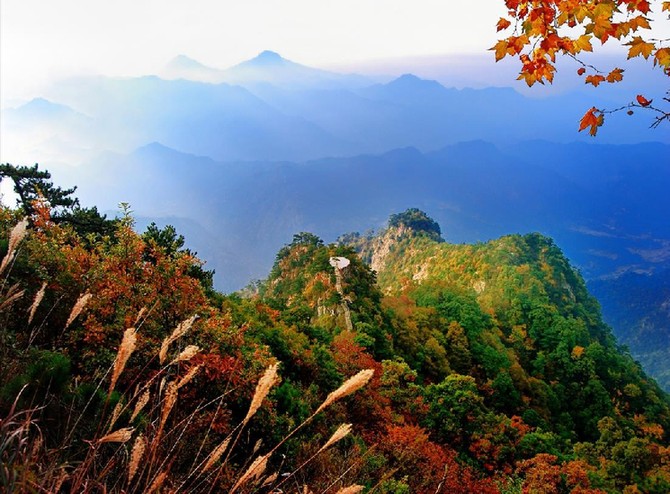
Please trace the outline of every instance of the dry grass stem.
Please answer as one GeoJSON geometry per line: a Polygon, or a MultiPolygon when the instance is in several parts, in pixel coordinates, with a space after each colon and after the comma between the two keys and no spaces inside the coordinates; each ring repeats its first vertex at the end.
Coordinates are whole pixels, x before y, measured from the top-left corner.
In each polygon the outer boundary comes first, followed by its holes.
{"type": "Polygon", "coordinates": [[[256,458],[244,474],[240,478],[236,483],[231,490],[231,494],[237,490],[237,489],[250,481],[257,479],[262,475],[266,468],[269,454],[267,454],[256,458]]]}
{"type": "Polygon", "coordinates": [[[90,293],[86,293],[81,295],[73,307],[69,317],[66,323],[65,328],[67,329],[81,313],[84,309],[88,302],[92,296],[90,293]]]}
{"type": "Polygon", "coordinates": [[[316,414],[340,399],[349,395],[355,392],[367,384],[375,372],[373,369],[367,369],[361,371],[347,380],[336,390],[330,393],[325,400],[319,407],[315,413],[316,414]]]}
{"type": "Polygon", "coordinates": [[[119,377],[123,370],[128,360],[135,348],[137,337],[135,328],[129,328],[125,330],[121,344],[114,362],[113,369],[109,391],[110,395],[113,390],[119,377]]]}
{"type": "Polygon", "coordinates": [[[243,425],[247,423],[260,407],[263,401],[273,386],[278,382],[277,369],[278,364],[273,364],[268,367],[258,383],[248,411],[242,423],[243,425]]]}
{"type": "Polygon", "coordinates": [[[173,330],[172,334],[164,339],[161,345],[159,353],[159,360],[162,365],[165,361],[167,356],[169,345],[182,336],[190,329],[198,316],[194,314],[193,316],[182,322],[173,330]]]}
{"type": "Polygon", "coordinates": [[[352,424],[341,424],[338,428],[333,434],[327,442],[320,448],[319,452],[321,452],[328,448],[345,437],[350,433],[352,428],[352,424]]]}
{"type": "Polygon", "coordinates": [[[130,421],[134,421],[137,416],[148,402],[150,398],[150,390],[145,390],[136,403],[132,413],[130,421]]]}
{"type": "Polygon", "coordinates": [[[221,457],[228,447],[230,441],[230,437],[228,437],[213,450],[210,454],[207,461],[203,467],[202,472],[206,472],[211,469],[211,468],[221,457]]]}
{"type": "Polygon", "coordinates": [[[171,363],[171,365],[177,363],[177,362],[188,361],[200,351],[200,348],[196,345],[188,345],[171,363]]]}
{"type": "Polygon", "coordinates": [[[0,311],[2,311],[10,306],[19,299],[25,294],[25,290],[17,291],[18,287],[19,286],[15,285],[10,288],[7,294],[5,299],[0,306],[0,311]]]}
{"type": "Polygon", "coordinates": [[[128,470],[128,482],[132,481],[133,478],[138,470],[139,464],[144,454],[147,444],[144,437],[141,433],[136,439],[133,446],[130,460],[128,470]]]}
{"type": "Polygon", "coordinates": [[[362,491],[364,487],[360,485],[351,485],[349,486],[338,490],[336,494],[355,494],[362,491]]]}
{"type": "Polygon", "coordinates": [[[167,476],[167,471],[164,471],[159,474],[156,477],[146,492],[146,494],[151,494],[156,491],[160,489],[167,476]]]}
{"type": "Polygon", "coordinates": [[[36,294],[32,304],[29,310],[28,324],[31,324],[36,312],[44,297],[47,285],[45,281],[39,290],[36,294]]]}
{"type": "Polygon", "coordinates": [[[106,435],[101,438],[96,442],[100,443],[112,442],[121,443],[126,443],[131,437],[135,428],[129,427],[127,428],[123,428],[106,435]]]}
{"type": "Polygon", "coordinates": [[[198,373],[202,367],[202,364],[193,367],[189,370],[187,374],[182,377],[179,381],[177,385],[178,390],[190,382],[198,373]]]}

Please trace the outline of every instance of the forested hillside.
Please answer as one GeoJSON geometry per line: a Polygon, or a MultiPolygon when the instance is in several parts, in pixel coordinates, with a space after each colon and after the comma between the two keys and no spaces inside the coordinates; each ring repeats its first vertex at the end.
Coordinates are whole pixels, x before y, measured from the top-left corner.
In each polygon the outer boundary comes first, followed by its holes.
{"type": "Polygon", "coordinates": [[[670,400],[617,343],[584,283],[552,241],[540,235],[510,236],[476,245],[455,245],[442,241],[438,224],[416,209],[391,217],[388,228],[376,236],[347,235],[340,244],[325,244],[312,233],[300,233],[279,252],[267,279],[228,297],[214,292],[209,274],[174,229],[152,226],[140,235],[133,231],[133,217],[126,209],[118,220],[108,220],[89,210],[87,216],[101,221],[83,223],[64,206],[57,212],[38,199],[29,210],[0,210],[1,295],[0,450],[2,489],[19,492],[273,492],[356,492],[359,488],[384,493],[667,492],[670,487],[668,439],[670,400]]]}

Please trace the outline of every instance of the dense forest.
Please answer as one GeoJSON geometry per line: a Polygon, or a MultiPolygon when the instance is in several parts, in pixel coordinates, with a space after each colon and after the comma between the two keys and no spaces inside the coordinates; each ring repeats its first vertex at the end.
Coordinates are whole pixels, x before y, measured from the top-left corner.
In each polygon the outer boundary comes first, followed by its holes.
{"type": "Polygon", "coordinates": [[[648,377],[602,321],[598,304],[554,242],[538,234],[510,235],[487,243],[455,245],[443,241],[438,224],[416,208],[390,217],[386,230],[365,236],[351,233],[328,245],[311,233],[299,233],[279,252],[268,278],[227,296],[214,291],[211,274],[174,228],[152,226],[138,234],[129,205],[113,220],[78,205],[73,190],[60,190],[36,169],[6,167],[22,196],[18,208],[0,208],[0,421],[0,488],[8,492],[325,492],[432,493],[665,493],[670,491],[670,398],[648,377]]]}

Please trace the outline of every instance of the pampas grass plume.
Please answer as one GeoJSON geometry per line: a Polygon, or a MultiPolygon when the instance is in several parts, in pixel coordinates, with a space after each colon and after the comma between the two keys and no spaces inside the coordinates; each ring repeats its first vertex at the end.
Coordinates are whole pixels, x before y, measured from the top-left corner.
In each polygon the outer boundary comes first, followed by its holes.
{"type": "Polygon", "coordinates": [[[258,383],[248,411],[242,423],[243,425],[247,423],[260,407],[263,401],[273,386],[278,382],[277,371],[277,364],[273,364],[268,367],[258,383]]]}
{"type": "Polygon", "coordinates": [[[150,392],[147,388],[140,397],[136,403],[132,413],[130,421],[134,421],[137,416],[148,402],[150,398],[150,392]]]}
{"type": "Polygon", "coordinates": [[[177,363],[177,362],[188,361],[200,351],[200,348],[196,345],[188,345],[171,363],[171,365],[177,363]]]}
{"type": "Polygon", "coordinates": [[[221,457],[228,447],[230,440],[230,436],[221,443],[211,452],[207,461],[203,467],[202,472],[207,472],[221,457]]]}
{"type": "Polygon", "coordinates": [[[128,468],[128,481],[130,482],[136,474],[140,462],[144,454],[145,449],[147,444],[144,437],[141,433],[136,439],[134,443],[128,468]]]}
{"type": "Polygon", "coordinates": [[[170,344],[182,336],[190,329],[197,318],[197,315],[193,315],[193,316],[182,322],[173,330],[172,334],[164,339],[161,345],[159,353],[159,359],[161,366],[165,361],[167,356],[167,352],[170,344]]]}
{"type": "Polygon", "coordinates": [[[360,485],[351,485],[349,486],[338,490],[336,494],[355,494],[362,491],[364,487],[360,485]]]}
{"type": "Polygon", "coordinates": [[[73,307],[69,317],[66,323],[65,328],[67,329],[81,313],[85,307],[92,296],[90,293],[86,293],[81,295],[73,307]]]}
{"type": "Polygon", "coordinates": [[[106,435],[101,438],[96,442],[100,443],[112,442],[121,443],[126,443],[131,437],[135,428],[129,427],[127,428],[123,428],[106,435]]]}
{"type": "Polygon", "coordinates": [[[324,445],[320,448],[319,452],[320,452],[328,448],[345,437],[350,433],[352,428],[352,424],[341,424],[338,428],[324,445]]]}
{"type": "Polygon", "coordinates": [[[337,389],[329,394],[324,402],[319,407],[315,413],[318,413],[335,402],[355,392],[367,384],[375,372],[373,369],[367,369],[361,371],[347,380],[337,389]]]}
{"type": "Polygon", "coordinates": [[[247,470],[240,478],[236,483],[231,490],[231,494],[237,490],[238,488],[252,480],[259,478],[263,473],[267,466],[267,462],[270,454],[267,454],[256,458],[247,470]]]}
{"type": "Polygon", "coordinates": [[[109,394],[113,391],[118,379],[124,368],[129,358],[135,349],[137,337],[135,328],[129,328],[125,330],[123,338],[114,362],[112,376],[110,385],[109,394]]]}
{"type": "Polygon", "coordinates": [[[41,303],[44,297],[47,285],[45,281],[39,290],[36,294],[32,304],[29,310],[28,324],[31,324],[37,309],[41,303]]]}

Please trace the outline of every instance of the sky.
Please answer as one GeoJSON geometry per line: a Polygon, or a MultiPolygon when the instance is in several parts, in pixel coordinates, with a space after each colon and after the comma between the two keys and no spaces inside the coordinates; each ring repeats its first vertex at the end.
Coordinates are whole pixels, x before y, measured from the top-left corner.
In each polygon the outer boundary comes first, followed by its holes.
{"type": "MultiPolygon", "coordinates": [[[[3,104],[33,95],[49,81],[71,75],[96,73],[115,76],[130,76],[157,73],[174,56],[184,54],[212,67],[225,68],[253,57],[264,50],[272,50],[293,61],[316,67],[363,71],[367,68],[381,72],[390,69],[402,71],[403,66],[420,73],[422,65],[430,76],[429,65],[459,62],[474,72],[480,67],[471,63],[474,59],[486,59],[490,64],[493,56],[487,51],[498,39],[494,24],[505,12],[503,0],[456,1],[452,0],[117,0],[58,0],[3,0],[0,4],[0,90],[3,104]]],[[[670,37],[670,23],[666,22],[657,37],[670,37]]],[[[513,70],[503,70],[504,77],[515,76],[516,64],[513,70]]]]}
{"type": "Polygon", "coordinates": [[[504,11],[502,0],[481,0],[475,3],[443,0],[160,0],[60,0],[56,2],[40,0],[3,0],[0,6],[1,32],[1,71],[4,96],[28,90],[46,80],[76,72],[100,73],[119,76],[155,73],[175,55],[184,54],[211,66],[224,68],[250,58],[264,50],[276,51],[286,58],[317,67],[342,66],[368,60],[464,53],[484,53],[496,41],[495,24],[504,11]]]}

